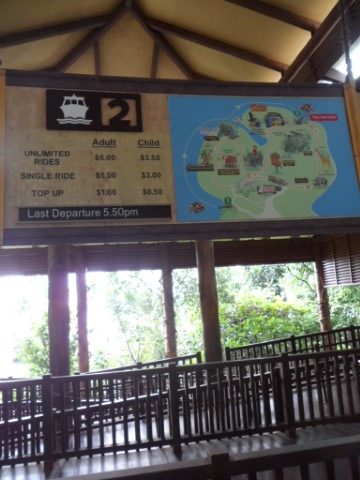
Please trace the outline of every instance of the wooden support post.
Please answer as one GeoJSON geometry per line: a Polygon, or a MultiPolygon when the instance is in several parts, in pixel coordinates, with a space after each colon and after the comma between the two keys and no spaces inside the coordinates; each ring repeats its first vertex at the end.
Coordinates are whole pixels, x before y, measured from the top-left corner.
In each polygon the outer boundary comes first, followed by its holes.
{"type": "Polygon", "coordinates": [[[163,287],[164,307],[165,339],[165,355],[167,358],[176,357],[177,355],[176,327],[175,320],[175,313],[174,304],[173,287],[171,253],[171,245],[167,244],[163,244],[161,247],[162,269],[162,279],[163,287]]]}
{"type": "Polygon", "coordinates": [[[296,338],[295,335],[293,335],[290,337],[291,347],[291,353],[296,354],[297,352],[296,342],[296,338]]]}
{"type": "Polygon", "coordinates": [[[330,313],[330,309],[328,295],[327,290],[325,286],[325,281],[323,267],[320,253],[319,244],[316,242],[314,246],[315,250],[315,254],[316,278],[317,294],[319,317],[320,328],[321,332],[331,330],[332,328],[330,313]]]}
{"type": "Polygon", "coordinates": [[[54,376],[69,375],[70,371],[69,336],[70,325],[68,279],[68,246],[48,246],[48,266],[49,288],[49,307],[48,311],[49,333],[49,363],[50,373],[54,376]]]}
{"type": "MultiPolygon", "coordinates": [[[[6,82],[5,71],[0,69],[0,188],[1,192],[5,192],[5,100],[6,82]]],[[[2,245],[3,241],[4,217],[4,206],[5,196],[3,193],[0,197],[0,242],[2,245]]]]}
{"type": "Polygon", "coordinates": [[[205,362],[222,361],[222,352],[219,321],[218,310],[218,301],[215,272],[214,255],[212,240],[198,240],[196,243],[196,253],[199,281],[199,289],[203,328],[203,333],[205,356],[205,362]]]}
{"type": "Polygon", "coordinates": [[[77,247],[75,250],[76,262],[75,261],[76,269],[76,278],[77,300],[77,322],[78,344],[78,368],[81,373],[89,371],[89,353],[88,340],[87,317],[87,297],[86,274],[86,267],[85,267],[83,251],[81,247],[77,247]]]}
{"type": "Polygon", "coordinates": [[[231,480],[230,471],[230,464],[229,455],[228,451],[223,453],[215,453],[211,455],[212,477],[213,480],[231,480]]]}
{"type": "Polygon", "coordinates": [[[284,421],[287,427],[290,439],[296,438],[295,416],[294,409],[293,396],[291,384],[291,380],[288,354],[284,352],[281,356],[280,374],[281,376],[281,386],[282,398],[284,409],[284,421]]]}

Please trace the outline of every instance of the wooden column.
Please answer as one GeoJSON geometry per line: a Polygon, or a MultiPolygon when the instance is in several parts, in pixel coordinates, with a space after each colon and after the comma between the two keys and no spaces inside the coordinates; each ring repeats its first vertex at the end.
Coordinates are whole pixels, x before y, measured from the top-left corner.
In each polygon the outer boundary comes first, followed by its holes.
{"type": "Polygon", "coordinates": [[[163,296],[164,300],[164,313],[165,335],[165,356],[169,358],[177,356],[177,343],[176,334],[175,311],[174,306],[173,285],[172,270],[171,253],[172,253],[170,244],[163,244],[161,247],[162,269],[163,296]]]}
{"type": "Polygon", "coordinates": [[[326,286],[325,285],[325,281],[323,267],[321,259],[320,251],[318,243],[316,242],[314,247],[315,249],[315,253],[316,279],[317,295],[320,329],[322,331],[327,331],[332,329],[330,310],[329,300],[326,286]]]}
{"type": "Polygon", "coordinates": [[[49,287],[48,291],[49,305],[48,311],[49,333],[49,364],[50,372],[53,376],[64,375],[69,375],[70,371],[69,337],[70,323],[68,280],[68,246],[48,246],[48,269],[49,287]]]}
{"type": "Polygon", "coordinates": [[[196,253],[199,282],[200,301],[202,316],[205,357],[205,362],[218,361],[222,361],[222,352],[218,311],[218,301],[215,272],[213,244],[212,240],[198,240],[196,243],[196,253]]]}
{"type": "Polygon", "coordinates": [[[89,353],[88,340],[87,317],[87,296],[86,273],[86,267],[84,261],[83,251],[81,247],[75,247],[75,254],[76,276],[77,304],[77,322],[78,344],[78,368],[80,372],[89,372],[89,353]]]}

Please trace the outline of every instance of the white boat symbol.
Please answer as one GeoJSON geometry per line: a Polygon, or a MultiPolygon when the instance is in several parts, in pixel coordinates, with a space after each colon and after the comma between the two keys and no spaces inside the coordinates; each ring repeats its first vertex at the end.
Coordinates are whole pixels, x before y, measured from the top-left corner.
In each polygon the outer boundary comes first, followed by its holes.
{"type": "Polygon", "coordinates": [[[79,124],[88,125],[93,121],[90,119],[85,119],[87,110],[90,108],[86,105],[84,97],[81,97],[74,94],[70,96],[64,96],[62,105],[59,107],[62,111],[65,118],[56,120],[61,124],[79,124]]]}

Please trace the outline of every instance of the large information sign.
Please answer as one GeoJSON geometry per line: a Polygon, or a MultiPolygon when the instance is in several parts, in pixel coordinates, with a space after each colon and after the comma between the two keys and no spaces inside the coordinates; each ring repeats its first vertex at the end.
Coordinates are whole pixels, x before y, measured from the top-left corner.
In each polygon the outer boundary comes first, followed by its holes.
{"type": "Polygon", "coordinates": [[[339,86],[298,87],[274,85],[189,84],[185,82],[154,82],[40,73],[8,72],[0,77],[0,183],[4,192],[4,206],[0,210],[0,220],[3,224],[4,245],[28,244],[192,239],[263,235],[322,232],[344,220],[360,228],[360,193],[355,158],[358,153],[351,140],[343,88],[339,86]]]}
{"type": "Polygon", "coordinates": [[[168,131],[167,100],[166,95],[147,95],[65,90],[8,87],[6,93],[7,107],[6,158],[6,209],[5,222],[7,227],[32,226],[37,224],[106,225],[133,222],[137,223],[172,222],[174,213],[170,140],[168,131]]]}

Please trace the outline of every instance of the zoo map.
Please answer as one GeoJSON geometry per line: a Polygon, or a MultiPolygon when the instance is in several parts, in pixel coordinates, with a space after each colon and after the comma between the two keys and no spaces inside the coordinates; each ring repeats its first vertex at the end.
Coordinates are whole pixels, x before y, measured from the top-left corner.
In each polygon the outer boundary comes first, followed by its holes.
{"type": "Polygon", "coordinates": [[[169,100],[177,213],[177,221],[223,221],[307,218],[323,216],[351,216],[360,214],[360,199],[346,117],[342,99],[336,98],[268,98],[256,99],[188,96],[184,102],[184,97],[171,96],[169,100]]]}

